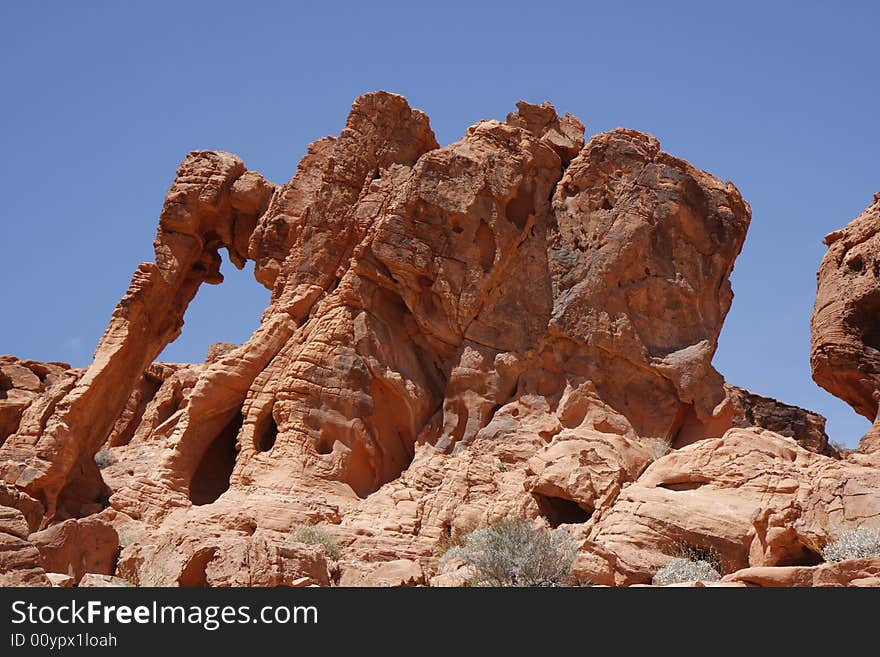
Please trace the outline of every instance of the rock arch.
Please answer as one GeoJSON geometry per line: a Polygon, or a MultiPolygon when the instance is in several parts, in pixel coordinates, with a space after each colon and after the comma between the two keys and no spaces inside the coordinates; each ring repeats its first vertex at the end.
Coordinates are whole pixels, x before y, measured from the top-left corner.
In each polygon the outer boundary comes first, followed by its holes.
{"type": "Polygon", "coordinates": [[[249,172],[237,156],[217,151],[198,151],[190,153],[182,162],[164,203],[155,242],[155,262],[138,265],[127,291],[118,304],[96,350],[95,359],[71,391],[59,401],[37,438],[21,435],[11,436],[0,450],[0,475],[46,504],[48,518],[55,515],[58,496],[77,470],[98,474],[88,464],[107,437],[137,382],[162,349],[180,334],[186,309],[202,283],[221,283],[219,249],[226,247],[231,261],[239,267],[244,265],[249,240],[275,189],[256,172],[249,172]],[[52,458],[41,458],[39,454],[50,454],[52,458]]]}

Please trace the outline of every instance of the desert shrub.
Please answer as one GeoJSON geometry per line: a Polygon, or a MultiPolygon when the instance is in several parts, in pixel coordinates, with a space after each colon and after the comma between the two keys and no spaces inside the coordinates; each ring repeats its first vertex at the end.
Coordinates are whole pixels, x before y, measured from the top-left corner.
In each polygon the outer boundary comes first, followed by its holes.
{"type": "Polygon", "coordinates": [[[661,438],[647,438],[643,440],[643,444],[649,451],[653,459],[656,460],[668,454],[672,450],[671,441],[661,438]]]}
{"type": "Polygon", "coordinates": [[[661,586],[669,584],[697,581],[717,581],[721,579],[722,573],[722,568],[720,556],[714,549],[691,545],[686,543],[681,543],[675,546],[672,560],[654,574],[653,583],[661,586]]]}
{"type": "Polygon", "coordinates": [[[658,570],[653,579],[653,583],[661,586],[676,583],[699,581],[718,581],[721,577],[720,572],[709,562],[701,560],[692,560],[678,556],[665,566],[658,570]]]}
{"type": "Polygon", "coordinates": [[[465,537],[480,527],[480,523],[477,515],[469,515],[460,519],[445,528],[435,547],[435,555],[442,558],[450,549],[463,546],[465,542],[465,537]]]}
{"type": "Polygon", "coordinates": [[[880,533],[877,529],[864,526],[841,531],[836,539],[824,547],[822,554],[825,561],[834,563],[846,560],[873,557],[880,557],[880,533]]]}
{"type": "Polygon", "coordinates": [[[829,441],[828,444],[830,448],[840,456],[842,456],[851,451],[845,444],[839,441],[829,441]]]}
{"type": "Polygon", "coordinates": [[[109,449],[104,448],[97,452],[94,457],[94,460],[97,465],[99,469],[105,468],[115,462],[115,458],[109,449]]]}
{"type": "Polygon", "coordinates": [[[295,542],[323,546],[327,557],[333,560],[338,560],[340,556],[340,551],[335,541],[328,531],[320,526],[308,525],[300,525],[293,530],[292,537],[295,542]]]}
{"type": "Polygon", "coordinates": [[[441,566],[453,559],[459,559],[474,568],[475,576],[472,583],[484,586],[558,586],[570,584],[571,572],[577,548],[576,541],[563,529],[536,528],[526,519],[516,518],[503,520],[486,528],[473,531],[463,537],[462,545],[450,548],[441,560],[441,566]]]}

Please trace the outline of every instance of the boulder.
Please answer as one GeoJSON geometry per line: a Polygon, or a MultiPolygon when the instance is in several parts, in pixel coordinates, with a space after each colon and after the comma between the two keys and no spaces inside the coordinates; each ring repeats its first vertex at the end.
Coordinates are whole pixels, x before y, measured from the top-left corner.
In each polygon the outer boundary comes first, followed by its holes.
{"type": "Polygon", "coordinates": [[[29,541],[38,548],[43,566],[48,572],[65,573],[73,577],[75,582],[79,582],[86,573],[105,575],[113,575],[119,550],[119,540],[117,532],[110,523],[100,518],[92,516],[81,519],[71,519],[29,535],[29,541]]]}

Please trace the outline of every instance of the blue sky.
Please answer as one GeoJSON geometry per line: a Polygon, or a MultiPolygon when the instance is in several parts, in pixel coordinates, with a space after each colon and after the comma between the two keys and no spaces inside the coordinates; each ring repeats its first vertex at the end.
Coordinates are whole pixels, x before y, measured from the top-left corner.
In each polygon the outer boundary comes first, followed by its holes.
{"type": "MultiPolygon", "coordinates": [[[[753,223],[733,276],[734,300],[714,363],[730,382],[825,414],[831,438],[853,445],[868,424],[812,382],[809,370],[809,324],[823,235],[854,218],[880,189],[877,158],[880,151],[880,7],[879,3],[748,2],[726,3],[688,2],[442,2],[26,2],[0,3],[2,201],[0,287],[0,353],[85,365],[137,263],[151,258],[157,215],[178,163],[190,149],[213,148],[231,151],[275,182],[287,181],[310,141],[339,131],[354,97],[380,88],[402,94],[429,115],[440,143],[454,141],[479,118],[503,118],[519,99],[550,102],[584,120],[590,134],[622,125],[656,134],[666,150],[736,184],[753,208],[753,223]]],[[[223,286],[204,286],[187,314],[183,336],[164,351],[163,360],[201,361],[210,342],[245,340],[256,326],[269,294],[248,274],[225,264],[223,286]]]]}

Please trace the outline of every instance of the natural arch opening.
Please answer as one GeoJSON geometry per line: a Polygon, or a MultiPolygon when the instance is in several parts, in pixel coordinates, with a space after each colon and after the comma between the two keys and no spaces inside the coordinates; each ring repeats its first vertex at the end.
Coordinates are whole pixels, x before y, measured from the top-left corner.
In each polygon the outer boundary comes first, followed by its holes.
{"type": "Polygon", "coordinates": [[[222,285],[202,285],[186,310],[184,327],[180,336],[166,346],[156,360],[166,362],[200,363],[204,361],[211,345],[218,342],[240,344],[247,341],[260,324],[260,317],[270,301],[270,292],[254,278],[254,261],[248,261],[242,270],[238,270],[227,258],[223,258],[220,270],[223,277],[222,285]]]}
{"type": "Polygon", "coordinates": [[[551,527],[555,528],[562,524],[578,524],[586,522],[591,518],[592,512],[584,509],[577,503],[571,500],[557,497],[553,497],[537,493],[532,493],[533,497],[537,503],[541,515],[547,520],[551,527]]]}
{"type": "Polygon", "coordinates": [[[237,437],[243,420],[241,409],[238,409],[230,420],[208,447],[202,457],[191,479],[189,490],[189,496],[192,503],[197,506],[214,503],[229,487],[231,474],[234,468],[237,451],[237,437]]]}

